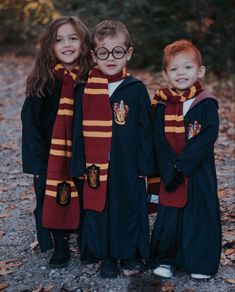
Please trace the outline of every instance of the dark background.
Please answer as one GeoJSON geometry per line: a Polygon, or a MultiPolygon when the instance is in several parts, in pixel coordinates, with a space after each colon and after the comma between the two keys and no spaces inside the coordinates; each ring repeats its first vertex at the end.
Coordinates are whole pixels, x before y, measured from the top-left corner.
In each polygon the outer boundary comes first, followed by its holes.
{"type": "Polygon", "coordinates": [[[234,15],[235,8],[234,1],[230,0],[191,0],[130,0],[126,1],[122,0],[109,0],[103,1],[89,0],[1,0],[0,7],[0,26],[1,28],[0,39],[1,46],[0,53],[12,52],[19,54],[27,54],[34,55],[39,34],[51,20],[63,15],[76,15],[91,29],[99,22],[106,19],[116,19],[125,23],[130,32],[132,38],[135,51],[131,64],[131,68],[145,68],[149,70],[161,71],[161,67],[162,51],[165,45],[180,38],[185,38],[192,41],[202,52],[204,63],[209,71],[220,77],[225,77],[233,73],[234,69],[233,59],[235,42],[234,35],[234,15]]]}

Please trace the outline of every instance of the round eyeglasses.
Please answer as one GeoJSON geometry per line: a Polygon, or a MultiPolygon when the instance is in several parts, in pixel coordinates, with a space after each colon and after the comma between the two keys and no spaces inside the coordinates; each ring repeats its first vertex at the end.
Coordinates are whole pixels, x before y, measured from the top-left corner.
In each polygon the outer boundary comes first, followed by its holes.
{"type": "Polygon", "coordinates": [[[113,48],[112,51],[109,51],[107,48],[103,47],[102,47],[95,51],[95,56],[100,60],[104,60],[108,59],[110,54],[116,59],[122,59],[127,52],[128,49],[128,47],[126,51],[123,47],[117,46],[113,48]]]}

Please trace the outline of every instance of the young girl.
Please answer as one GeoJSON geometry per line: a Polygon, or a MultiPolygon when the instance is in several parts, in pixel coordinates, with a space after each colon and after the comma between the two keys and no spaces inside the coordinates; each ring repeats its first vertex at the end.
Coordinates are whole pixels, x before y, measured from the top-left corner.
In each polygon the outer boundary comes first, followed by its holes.
{"type": "Polygon", "coordinates": [[[52,249],[54,240],[54,252],[48,266],[60,268],[66,265],[70,257],[68,241],[66,235],[66,230],[76,229],[79,224],[79,198],[80,194],[79,183],[70,177],[69,170],[72,143],[71,138],[73,111],[73,96],[83,94],[83,83],[90,68],[91,61],[90,56],[90,46],[88,30],[84,24],[76,17],[61,17],[50,24],[42,34],[40,40],[40,49],[36,58],[34,67],[27,80],[26,92],[27,96],[21,114],[23,127],[22,138],[22,148],[23,172],[34,175],[34,186],[37,202],[35,212],[37,235],[40,248],[42,252],[52,249]],[[51,233],[53,237],[52,242],[51,233]]]}

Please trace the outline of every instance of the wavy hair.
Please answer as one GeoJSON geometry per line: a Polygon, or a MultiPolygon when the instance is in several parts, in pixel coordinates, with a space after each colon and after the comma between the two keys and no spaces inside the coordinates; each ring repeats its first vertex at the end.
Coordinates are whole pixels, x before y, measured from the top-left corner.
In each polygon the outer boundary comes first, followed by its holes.
{"type": "Polygon", "coordinates": [[[77,77],[77,82],[81,82],[85,81],[87,74],[93,65],[90,53],[91,46],[90,41],[89,32],[87,28],[83,22],[78,18],[74,16],[67,17],[65,16],[51,22],[45,30],[40,36],[39,41],[40,47],[35,59],[34,67],[28,77],[26,83],[26,96],[35,95],[39,97],[44,97],[47,93],[51,94],[55,82],[55,78],[52,70],[58,61],[55,56],[54,51],[54,45],[56,41],[57,33],[59,27],[65,24],[70,23],[74,28],[78,34],[81,41],[81,54],[78,61],[78,64],[80,68],[79,73],[77,77]]]}

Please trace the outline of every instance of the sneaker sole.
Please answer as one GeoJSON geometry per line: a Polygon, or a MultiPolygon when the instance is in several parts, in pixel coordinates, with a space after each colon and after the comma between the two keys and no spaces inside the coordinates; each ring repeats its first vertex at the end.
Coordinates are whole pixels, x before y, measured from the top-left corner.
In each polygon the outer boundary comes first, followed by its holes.
{"type": "Polygon", "coordinates": [[[173,274],[174,273],[166,275],[164,272],[165,271],[155,271],[154,269],[153,273],[158,276],[160,277],[167,278],[172,278],[173,274]]]}
{"type": "Polygon", "coordinates": [[[209,276],[205,275],[203,275],[191,274],[191,278],[199,280],[207,280],[211,279],[211,276],[207,275],[209,276]]]}

